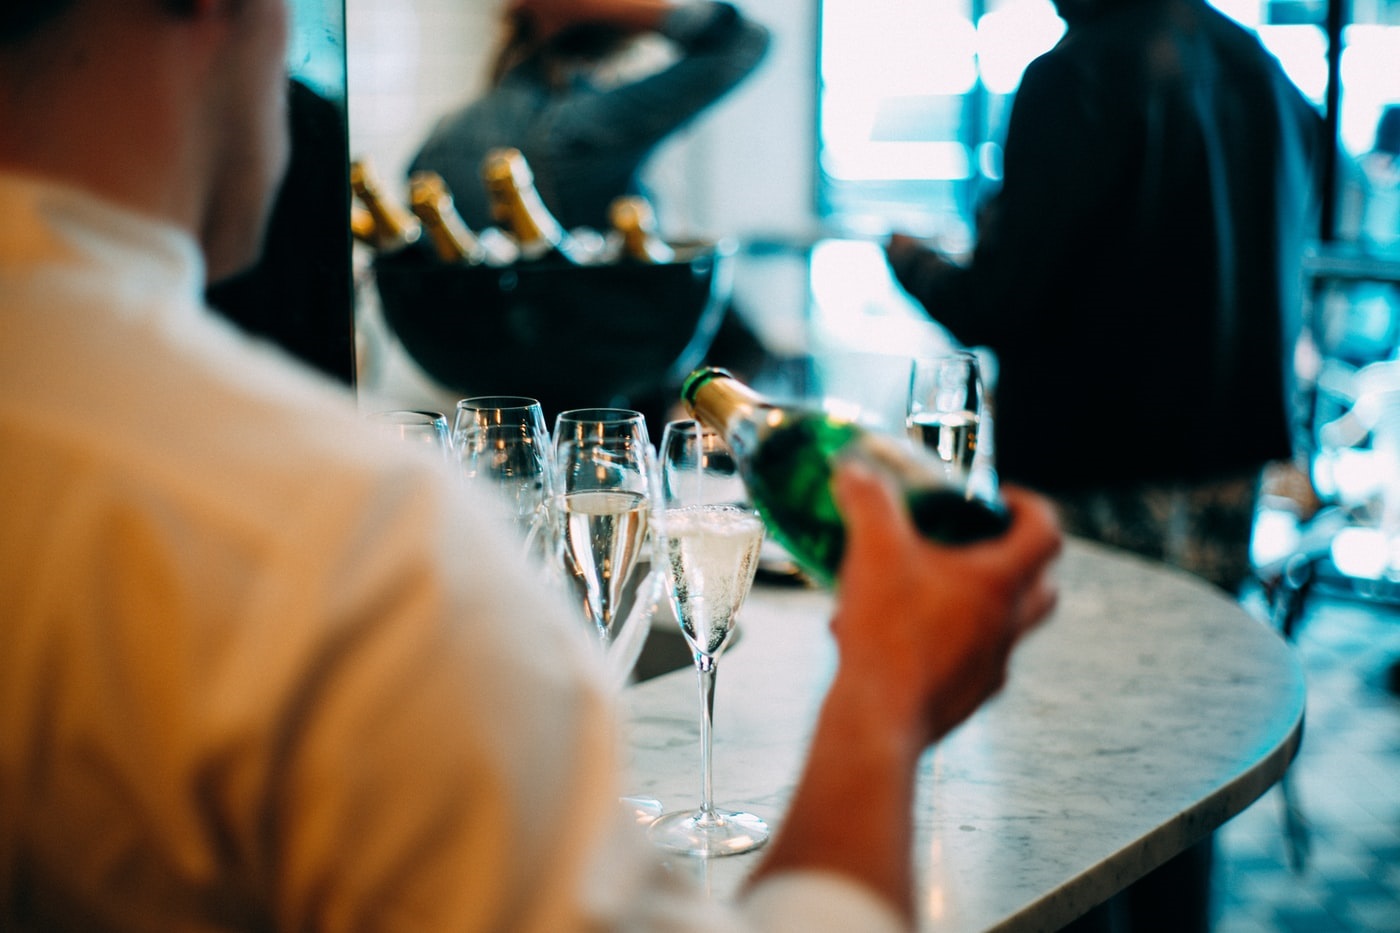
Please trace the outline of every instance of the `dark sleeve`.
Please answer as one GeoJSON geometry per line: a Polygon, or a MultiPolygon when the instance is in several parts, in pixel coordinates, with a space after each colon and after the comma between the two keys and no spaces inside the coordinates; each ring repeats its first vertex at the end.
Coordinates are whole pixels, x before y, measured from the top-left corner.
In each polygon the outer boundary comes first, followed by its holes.
{"type": "Polygon", "coordinates": [[[988,207],[979,230],[976,247],[968,265],[957,265],[937,256],[914,254],[892,259],[891,268],[900,284],[963,344],[997,347],[1009,341],[1033,339],[1037,330],[1056,325],[1044,319],[1043,309],[1055,306],[1052,297],[1097,239],[1112,232],[1099,229],[1103,201],[1121,162],[1121,135],[1110,131],[1111,115],[1089,77],[1051,53],[1036,60],[1026,71],[1012,109],[1005,148],[1003,187],[988,207]]]}
{"type": "Polygon", "coordinates": [[[585,145],[591,144],[601,149],[647,148],[661,141],[722,97],[756,69],[766,53],[770,37],[767,28],[746,18],[730,3],[705,1],[680,6],[667,16],[659,32],[674,44],[679,57],[660,71],[573,102],[554,129],[585,145]]]}

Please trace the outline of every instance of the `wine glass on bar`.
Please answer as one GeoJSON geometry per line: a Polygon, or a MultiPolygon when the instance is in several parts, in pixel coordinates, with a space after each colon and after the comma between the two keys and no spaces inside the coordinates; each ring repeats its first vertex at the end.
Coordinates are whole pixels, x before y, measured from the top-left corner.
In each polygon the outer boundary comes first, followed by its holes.
{"type": "Polygon", "coordinates": [[[540,513],[550,492],[551,454],[549,435],[540,403],[534,398],[515,396],[479,396],[461,399],[457,404],[452,435],[453,448],[467,483],[484,487],[504,505],[509,519],[516,525],[528,548],[537,528],[540,513]]]}
{"type": "MultiPolygon", "coordinates": [[[[562,411],[555,422],[552,491],[545,508],[542,527],[554,556],[553,569],[562,572],[580,598],[582,614],[594,627],[606,662],[606,681],[620,688],[628,679],[649,633],[653,611],[660,599],[659,582],[645,558],[650,539],[648,523],[656,461],[643,414],[629,409],[593,408],[562,411]]],[[[638,823],[649,823],[663,810],[659,799],[631,794],[619,800],[626,813],[638,823]]]]}
{"type": "Polygon", "coordinates": [[[693,654],[699,682],[701,705],[701,801],[698,809],[663,814],[649,829],[651,840],[668,851],[705,858],[737,854],[757,848],[769,838],[769,827],[755,814],[715,808],[712,791],[712,750],[714,698],[719,657],[731,641],[738,611],[754,580],[764,533],[762,521],[750,505],[734,457],[720,435],[692,420],[668,423],[663,433],[659,459],[660,490],[652,521],[671,605],[693,654]]]}
{"type": "Polygon", "coordinates": [[[939,357],[913,360],[911,365],[906,424],[909,437],[932,453],[943,465],[949,477],[964,485],[968,482],[977,453],[983,406],[983,386],[977,357],[971,352],[960,351],[939,357]]]}
{"type": "Polygon", "coordinates": [[[371,412],[366,419],[386,436],[411,444],[426,446],[441,454],[446,460],[451,454],[451,438],[446,416],[437,411],[410,409],[397,409],[371,412]]]}
{"type": "Polygon", "coordinates": [[[555,485],[549,505],[559,561],[581,597],[583,613],[596,629],[599,641],[616,663],[626,662],[629,668],[641,651],[636,628],[649,629],[649,619],[640,618],[645,613],[629,612],[636,604],[643,573],[638,572],[648,539],[654,453],[641,412],[617,408],[572,409],[558,414],[554,435],[555,485]],[[619,652],[631,656],[615,661],[619,652]],[[619,622],[628,620],[625,632],[619,622]]]}

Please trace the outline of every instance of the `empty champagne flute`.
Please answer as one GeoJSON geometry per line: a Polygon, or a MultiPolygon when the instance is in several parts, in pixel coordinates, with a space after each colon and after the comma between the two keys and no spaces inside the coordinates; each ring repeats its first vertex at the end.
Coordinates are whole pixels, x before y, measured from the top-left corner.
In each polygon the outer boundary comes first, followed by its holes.
{"type": "Polygon", "coordinates": [[[549,508],[558,560],[581,598],[583,613],[596,630],[600,643],[616,665],[629,667],[634,662],[649,623],[646,613],[629,612],[636,605],[643,574],[639,570],[647,543],[654,453],[642,414],[628,409],[595,408],[564,411],[557,417],[554,438],[555,481],[549,508]],[[625,632],[619,622],[628,621],[625,632]]]}
{"type": "Polygon", "coordinates": [[[551,487],[551,452],[549,435],[540,403],[534,398],[518,396],[479,396],[462,399],[457,403],[452,435],[453,448],[466,482],[486,489],[504,505],[508,517],[516,526],[529,548],[551,487]]]}
{"type": "Polygon", "coordinates": [[[447,459],[451,452],[451,441],[449,428],[445,415],[437,411],[410,409],[397,409],[369,413],[367,420],[387,436],[408,443],[429,447],[447,459]]]}
{"type": "Polygon", "coordinates": [[[977,453],[983,409],[983,387],[977,357],[970,352],[958,352],[930,359],[914,359],[911,366],[906,425],[909,437],[935,455],[951,478],[964,485],[969,481],[977,453]]]}
{"type": "Polygon", "coordinates": [[[671,605],[694,656],[701,697],[701,801],[699,809],[665,813],[649,828],[650,838],[659,846],[673,852],[705,858],[737,854],[760,847],[769,837],[769,826],[754,814],[715,808],[712,791],[712,748],[714,697],[719,657],[731,641],[739,609],[754,580],[764,533],[763,523],[749,503],[736,462],[720,435],[691,420],[669,423],[664,430],[659,457],[659,491],[653,526],[671,605]]]}

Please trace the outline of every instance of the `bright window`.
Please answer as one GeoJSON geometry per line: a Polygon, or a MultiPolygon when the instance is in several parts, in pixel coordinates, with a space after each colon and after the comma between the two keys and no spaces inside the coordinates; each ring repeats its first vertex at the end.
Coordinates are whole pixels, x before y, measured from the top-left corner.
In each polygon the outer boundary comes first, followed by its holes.
{"type": "MultiPolygon", "coordinates": [[[[821,0],[818,211],[835,228],[854,234],[880,235],[895,228],[970,243],[978,205],[997,188],[1000,178],[1000,145],[1011,103],[1026,65],[1056,43],[1065,29],[1049,0],[821,0]]],[[[1340,101],[1336,121],[1340,152],[1340,184],[1353,164],[1373,147],[1383,109],[1400,101],[1400,0],[1352,0],[1342,40],[1340,101]]],[[[1325,0],[1216,0],[1215,6],[1256,33],[1305,95],[1322,109],[1326,102],[1328,74],[1325,0]]]]}

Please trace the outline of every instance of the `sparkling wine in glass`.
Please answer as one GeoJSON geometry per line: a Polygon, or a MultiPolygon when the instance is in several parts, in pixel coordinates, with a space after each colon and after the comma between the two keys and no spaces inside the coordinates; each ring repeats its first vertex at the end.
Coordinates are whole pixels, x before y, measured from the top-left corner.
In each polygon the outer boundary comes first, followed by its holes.
{"type": "Polygon", "coordinates": [[[550,440],[540,403],[536,399],[518,396],[480,396],[462,399],[457,404],[452,436],[454,450],[466,482],[484,488],[505,506],[508,518],[516,524],[523,540],[530,541],[540,519],[540,513],[549,494],[551,481],[551,453],[550,440]]]}
{"type": "Polygon", "coordinates": [[[906,421],[909,436],[937,457],[951,476],[964,483],[969,479],[977,453],[983,410],[983,388],[977,357],[969,352],[959,352],[931,359],[916,359],[912,362],[906,421]]]}
{"type": "MultiPolygon", "coordinates": [[[[612,649],[620,637],[619,625],[635,602],[643,573],[638,571],[647,546],[654,454],[642,414],[628,409],[598,408],[563,411],[557,418],[554,439],[555,483],[549,507],[560,562],[581,598],[584,616],[592,623],[605,650],[612,649]]],[[[635,639],[627,640],[629,654],[635,639]]]]}
{"type": "Polygon", "coordinates": [[[692,420],[668,423],[663,435],[660,456],[660,493],[653,521],[671,605],[694,656],[699,683],[701,704],[701,802],[698,809],[663,814],[648,830],[654,843],[669,851],[705,858],[743,853],[763,845],[770,833],[765,821],[753,814],[717,808],[713,803],[712,782],[713,710],[718,661],[731,639],[739,610],[753,582],[764,537],[762,521],[748,503],[735,460],[720,435],[692,420]]]}

